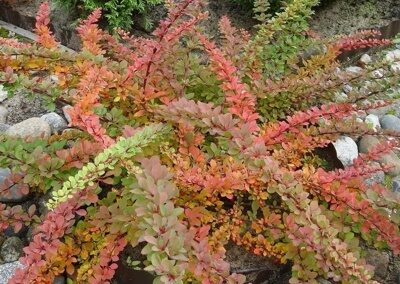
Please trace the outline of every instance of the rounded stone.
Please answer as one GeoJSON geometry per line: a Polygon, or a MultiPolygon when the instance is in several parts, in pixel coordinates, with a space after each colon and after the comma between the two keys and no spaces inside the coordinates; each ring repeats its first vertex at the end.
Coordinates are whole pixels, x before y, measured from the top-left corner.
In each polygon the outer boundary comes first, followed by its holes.
{"type": "MultiPolygon", "coordinates": [[[[387,173],[392,177],[400,175],[400,160],[397,156],[393,151],[389,151],[388,153],[382,156],[379,160],[380,163],[391,165],[392,167],[387,173]]],[[[381,142],[376,137],[369,135],[365,135],[360,139],[359,144],[359,149],[360,153],[366,153],[372,148],[381,142]]]]}
{"type": "Polygon", "coordinates": [[[316,279],[318,284],[331,284],[331,282],[323,278],[320,277],[316,279]]]}
{"type": "Polygon", "coordinates": [[[381,127],[384,129],[393,130],[391,131],[396,131],[400,132],[400,118],[390,114],[386,114],[388,115],[384,115],[380,120],[381,127]]]}
{"type": "Polygon", "coordinates": [[[51,129],[49,124],[45,121],[37,117],[33,117],[35,118],[30,118],[23,121],[19,123],[12,125],[5,133],[10,136],[13,137],[27,138],[30,137],[30,138],[45,137],[45,138],[49,137],[51,133],[51,129]]]}
{"type": "Polygon", "coordinates": [[[371,57],[367,54],[363,54],[360,59],[360,63],[361,62],[364,64],[368,64],[372,62],[372,61],[371,57]]]}
{"type": "Polygon", "coordinates": [[[0,253],[3,260],[3,261],[8,262],[12,262],[16,261],[22,256],[23,252],[23,243],[21,239],[17,237],[10,237],[5,240],[1,247],[1,249],[0,253]]]}
{"type": "Polygon", "coordinates": [[[345,70],[345,71],[350,73],[357,74],[361,73],[364,70],[360,67],[356,66],[349,66],[351,67],[347,67],[345,70]]]}
{"type": "Polygon", "coordinates": [[[390,66],[390,67],[392,71],[397,73],[400,72],[400,63],[398,62],[394,63],[390,66]]]}
{"type": "Polygon", "coordinates": [[[6,123],[8,112],[8,111],[4,106],[0,105],[0,123],[6,123]]]}
{"type": "Polygon", "coordinates": [[[67,123],[61,116],[54,112],[52,112],[39,117],[48,123],[50,125],[52,133],[57,133],[62,131],[68,127],[68,125],[67,123]]]}
{"type": "Polygon", "coordinates": [[[398,49],[393,50],[388,52],[387,53],[385,57],[386,61],[391,62],[397,61],[400,60],[400,50],[398,49]]]}
{"type": "Polygon", "coordinates": [[[64,284],[66,283],[65,278],[64,276],[58,276],[54,279],[53,284],[64,284]]]}
{"type": "Polygon", "coordinates": [[[380,141],[375,137],[370,135],[366,135],[362,137],[359,142],[359,149],[360,153],[366,153],[373,147],[380,143],[380,141]]]}
{"type": "Polygon", "coordinates": [[[348,99],[348,95],[344,92],[339,92],[335,93],[335,101],[338,102],[346,102],[348,99]]]}
{"type": "Polygon", "coordinates": [[[344,93],[348,94],[353,91],[353,87],[351,85],[347,84],[346,83],[343,87],[343,89],[344,93]]]}
{"type": "Polygon", "coordinates": [[[393,192],[399,193],[400,195],[400,176],[396,176],[398,177],[394,177],[392,181],[392,188],[393,192]]]}
{"type": "Polygon", "coordinates": [[[365,119],[365,123],[366,123],[371,126],[371,128],[375,131],[376,131],[381,128],[381,127],[378,115],[370,114],[368,115],[367,115],[365,119]]]}
{"type": "Polygon", "coordinates": [[[352,164],[354,159],[358,158],[358,150],[357,145],[353,139],[349,137],[345,136],[343,136],[333,143],[333,144],[336,151],[337,157],[341,162],[344,166],[348,166],[352,164]]]}
{"type": "Polygon", "coordinates": [[[378,70],[374,70],[372,73],[373,78],[380,79],[378,78],[382,78],[384,77],[384,73],[385,73],[384,69],[376,69],[378,70]]]}

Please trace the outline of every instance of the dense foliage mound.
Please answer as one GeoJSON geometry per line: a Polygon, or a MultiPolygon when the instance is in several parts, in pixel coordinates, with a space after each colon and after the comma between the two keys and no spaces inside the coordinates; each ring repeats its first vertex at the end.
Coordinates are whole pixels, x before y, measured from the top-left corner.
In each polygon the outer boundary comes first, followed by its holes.
{"type": "Polygon", "coordinates": [[[244,283],[244,276],[231,273],[229,264],[224,261],[225,246],[230,240],[255,254],[271,257],[282,263],[293,263],[291,283],[315,283],[318,276],[344,283],[374,283],[372,269],[365,263],[361,243],[400,253],[399,214],[399,197],[379,184],[366,185],[363,179],[377,172],[390,169],[390,165],[372,163],[398,144],[398,140],[386,140],[358,158],[347,169],[327,170],[314,150],[325,147],[342,134],[358,136],[365,133],[397,137],[399,133],[375,132],[355,119],[358,112],[389,104],[391,100],[388,90],[399,82],[400,74],[383,63],[372,64],[357,74],[341,71],[336,58],[345,50],[368,46],[390,44],[387,40],[375,40],[376,31],[366,31],[329,40],[316,38],[308,29],[307,22],[318,0],[295,0],[273,18],[264,17],[260,6],[260,24],[254,39],[245,31],[235,29],[225,16],[219,23],[223,42],[217,47],[197,24],[207,17],[204,0],[184,0],[178,3],[168,1],[169,16],[162,21],[151,39],[133,37],[122,31],[113,36],[97,27],[100,10],[96,10],[77,28],[84,47],[79,53],[71,54],[61,49],[48,28],[49,7],[45,2],[37,15],[36,29],[39,44],[25,44],[12,39],[0,39],[0,81],[10,93],[17,88],[24,88],[41,95],[50,102],[70,104],[71,125],[82,131],[70,131],[45,139],[25,140],[2,136],[0,144],[0,167],[10,167],[13,174],[0,188],[5,195],[12,185],[18,184],[33,196],[48,195],[47,210],[0,204],[0,223],[2,230],[12,226],[17,232],[24,224],[34,226],[32,241],[24,250],[27,255],[20,260],[27,266],[18,271],[10,283],[52,283],[55,276],[65,273],[77,283],[107,283],[113,276],[120,253],[125,247],[143,245],[142,253],[148,260],[135,264],[157,275],[156,283],[244,283]],[[336,93],[346,83],[354,88],[345,102],[335,103],[336,93]],[[386,75],[377,79],[373,71],[379,69],[386,75]],[[379,103],[365,103],[377,98],[379,103]]]}
{"type": "Polygon", "coordinates": [[[92,12],[96,9],[102,9],[104,17],[106,18],[109,26],[112,30],[119,28],[128,29],[132,27],[133,21],[133,17],[137,17],[141,15],[143,21],[143,28],[149,29],[153,24],[146,15],[148,11],[154,7],[154,6],[165,2],[164,0],[106,0],[108,1],[100,0],[56,0],[56,4],[72,9],[78,9],[80,13],[87,14],[92,12]]]}

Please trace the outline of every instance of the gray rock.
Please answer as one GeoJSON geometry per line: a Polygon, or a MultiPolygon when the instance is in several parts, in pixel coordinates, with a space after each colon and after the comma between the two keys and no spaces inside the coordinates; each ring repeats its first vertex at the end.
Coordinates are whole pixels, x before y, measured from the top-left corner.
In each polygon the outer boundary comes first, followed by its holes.
{"type": "Polygon", "coordinates": [[[39,117],[48,123],[50,125],[52,133],[57,133],[62,131],[68,127],[67,123],[61,116],[54,112],[52,112],[39,117]]]}
{"type": "Polygon", "coordinates": [[[19,137],[24,138],[31,137],[29,138],[45,137],[49,137],[51,133],[51,129],[48,123],[41,119],[36,117],[32,118],[30,118],[21,122],[11,126],[6,132],[6,136],[7,135],[14,137],[19,137]]]}
{"type": "Polygon", "coordinates": [[[335,150],[336,150],[337,158],[342,162],[343,166],[348,166],[352,164],[354,159],[358,157],[358,150],[357,145],[353,139],[349,137],[345,136],[343,136],[333,143],[335,150]]]}
{"type": "MultiPolygon", "coordinates": [[[[229,243],[227,247],[226,256],[226,260],[230,263],[232,272],[244,269],[257,268],[261,267],[266,270],[270,273],[279,273],[280,267],[274,262],[271,259],[256,255],[252,254],[247,251],[242,247],[234,244],[229,243]]],[[[246,280],[250,283],[258,283],[254,281],[258,278],[258,272],[254,272],[246,274],[246,280]]],[[[140,253],[140,250],[137,252],[140,253]]]]}
{"type": "Polygon", "coordinates": [[[0,283],[4,284],[8,282],[15,273],[18,268],[23,268],[23,265],[18,261],[16,261],[14,262],[2,264],[0,266],[0,283]]]}
{"type": "MultiPolygon", "coordinates": [[[[385,179],[385,173],[382,171],[378,171],[372,175],[364,181],[366,185],[370,186],[377,183],[378,184],[383,184],[385,179]]],[[[374,164],[378,164],[375,162],[371,163],[374,164]]]]}
{"type": "Polygon", "coordinates": [[[18,260],[23,253],[23,243],[21,239],[17,237],[10,237],[5,240],[1,247],[0,255],[5,262],[13,262],[18,260]]]}
{"type": "Polygon", "coordinates": [[[400,132],[400,118],[390,114],[386,115],[385,115],[380,119],[381,127],[384,129],[386,129],[400,132]]]}
{"type": "Polygon", "coordinates": [[[396,50],[389,51],[386,55],[385,57],[386,61],[391,62],[397,61],[400,60],[400,50],[398,49],[394,49],[396,50]]]}
{"type": "Polygon", "coordinates": [[[375,270],[375,276],[384,279],[386,278],[388,271],[389,261],[390,259],[388,253],[371,249],[367,249],[366,259],[367,263],[375,267],[374,272],[375,270]]]}
{"type": "Polygon", "coordinates": [[[68,105],[67,105],[62,108],[63,112],[64,115],[68,123],[71,123],[71,118],[69,114],[68,115],[67,110],[69,110],[73,108],[72,106],[68,105]]]}
{"type": "Polygon", "coordinates": [[[316,279],[319,284],[331,284],[331,282],[327,280],[320,277],[319,277],[316,279]]]}
{"type": "Polygon", "coordinates": [[[66,282],[65,277],[63,276],[58,276],[54,279],[53,284],[65,284],[66,282]]]}
{"type": "Polygon", "coordinates": [[[393,192],[396,192],[400,194],[400,176],[396,176],[398,177],[394,177],[392,181],[392,188],[393,192]]]}
{"type": "MultiPolygon", "coordinates": [[[[23,193],[24,187],[23,185],[17,184],[11,187],[6,193],[1,193],[0,196],[0,202],[6,202],[4,203],[11,202],[20,202],[24,200],[27,196],[27,195],[23,193]]],[[[0,184],[4,182],[4,180],[10,177],[11,173],[10,169],[6,168],[0,168],[0,184]]]]}
{"type": "Polygon", "coordinates": [[[360,59],[360,63],[361,61],[362,63],[367,65],[368,64],[372,62],[372,61],[371,57],[367,54],[363,54],[360,59]]]}
{"type": "Polygon", "coordinates": [[[347,94],[351,92],[353,89],[353,87],[351,85],[347,84],[346,83],[343,87],[343,92],[347,94]]]}
{"type": "MultiPolygon", "coordinates": [[[[379,160],[379,162],[385,164],[389,164],[393,166],[387,173],[392,177],[400,175],[400,160],[397,156],[393,151],[390,151],[389,153],[382,156],[379,160]]],[[[364,135],[359,142],[359,149],[360,153],[366,153],[372,148],[381,142],[375,137],[370,135],[364,135]]]]}
{"type": "Polygon", "coordinates": [[[6,123],[8,112],[8,111],[4,106],[0,105],[0,123],[6,123]]]}
{"type": "Polygon", "coordinates": [[[7,92],[8,91],[4,90],[4,86],[0,84],[0,102],[2,102],[7,99],[8,95],[7,96],[7,92]]]}
{"type": "Polygon", "coordinates": [[[7,100],[4,104],[8,111],[7,123],[12,124],[18,123],[32,117],[39,117],[47,112],[48,112],[42,102],[42,98],[39,96],[28,97],[21,93],[17,93],[12,97],[7,100]]]}
{"type": "Polygon", "coordinates": [[[348,67],[344,70],[347,72],[357,74],[361,73],[364,70],[360,67],[356,66],[351,66],[349,67],[348,67]]]}
{"type": "Polygon", "coordinates": [[[378,70],[374,70],[372,73],[372,77],[377,79],[385,77],[384,76],[384,70],[382,69],[376,69],[378,70]]]}
{"type": "Polygon", "coordinates": [[[379,122],[379,117],[373,114],[369,114],[365,119],[365,123],[370,124],[372,128],[375,132],[376,131],[381,128],[380,121],[379,122]]]}
{"type": "Polygon", "coordinates": [[[348,99],[348,95],[344,92],[339,92],[335,93],[335,101],[338,102],[346,102],[348,99]]]}
{"type": "Polygon", "coordinates": [[[0,134],[6,132],[10,127],[10,125],[2,123],[0,123],[0,134]]]}
{"type": "Polygon", "coordinates": [[[394,63],[390,66],[390,67],[393,72],[400,72],[400,63],[398,62],[394,63]]]}
{"type": "Polygon", "coordinates": [[[59,77],[56,75],[51,75],[50,78],[53,82],[58,82],[59,81],[59,77]]]}

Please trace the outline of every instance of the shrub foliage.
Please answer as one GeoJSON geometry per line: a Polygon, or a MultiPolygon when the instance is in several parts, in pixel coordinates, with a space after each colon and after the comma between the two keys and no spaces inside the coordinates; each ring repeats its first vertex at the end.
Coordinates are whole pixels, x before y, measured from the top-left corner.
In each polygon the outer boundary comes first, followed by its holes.
{"type": "Polygon", "coordinates": [[[10,283],[51,283],[56,276],[65,273],[77,283],[110,283],[121,251],[127,246],[143,245],[142,254],[147,258],[138,265],[156,276],[156,283],[244,283],[244,276],[233,273],[224,258],[226,244],[231,241],[255,254],[272,258],[281,263],[292,263],[292,283],[315,283],[318,276],[344,283],[374,283],[372,268],[364,261],[361,243],[400,253],[399,214],[399,197],[379,184],[365,185],[364,179],[391,166],[372,162],[398,145],[398,140],[386,140],[358,158],[346,169],[327,170],[315,153],[316,149],[323,148],[343,134],[356,137],[366,134],[398,137],[398,133],[374,132],[354,118],[356,113],[389,104],[392,98],[389,91],[399,80],[400,75],[383,63],[372,64],[358,74],[341,71],[336,58],[344,50],[373,45],[386,45],[390,41],[373,39],[377,32],[366,31],[333,39],[318,39],[308,32],[307,21],[316,0],[293,0],[282,13],[261,23],[255,37],[232,26],[226,17],[221,19],[220,30],[224,41],[217,47],[198,25],[207,15],[204,0],[168,1],[169,13],[149,39],[133,37],[122,31],[113,36],[97,27],[101,10],[95,10],[78,28],[84,49],[74,54],[63,51],[47,27],[49,14],[48,3],[41,6],[37,19],[38,44],[21,43],[12,39],[0,39],[0,81],[10,93],[18,87],[39,94],[50,103],[73,105],[69,112],[75,130],[32,141],[2,137],[0,147],[0,167],[10,167],[13,174],[7,183],[0,185],[1,194],[6,194],[11,184],[19,184],[27,194],[40,196],[48,192],[47,210],[0,204],[1,229],[12,227],[17,231],[29,223],[35,227],[32,239],[21,261],[27,267],[18,271],[10,283]],[[346,102],[335,103],[335,94],[345,84],[353,86],[346,102]],[[301,57],[310,47],[320,50],[307,58],[301,57]],[[378,69],[386,74],[378,79],[372,74],[378,69]],[[380,103],[364,103],[380,97],[380,103]]]}
{"type": "Polygon", "coordinates": [[[164,0],[106,0],[108,1],[100,0],[56,0],[57,3],[70,9],[79,9],[81,13],[88,14],[99,8],[103,10],[103,14],[111,30],[119,28],[128,29],[132,27],[133,21],[133,17],[138,17],[140,14],[144,20],[143,27],[147,29],[151,27],[153,23],[150,20],[146,15],[149,10],[155,6],[164,2],[164,0]]]}

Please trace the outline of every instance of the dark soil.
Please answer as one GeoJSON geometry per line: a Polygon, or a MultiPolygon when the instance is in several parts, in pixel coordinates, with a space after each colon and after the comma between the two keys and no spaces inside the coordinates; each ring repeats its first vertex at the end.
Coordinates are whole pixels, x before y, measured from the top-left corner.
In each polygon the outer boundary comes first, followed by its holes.
{"type": "Polygon", "coordinates": [[[397,19],[400,19],[400,0],[335,0],[333,1],[325,1],[323,5],[316,9],[316,13],[311,22],[311,28],[322,36],[333,36],[339,34],[348,34],[361,29],[367,29],[376,28],[387,25],[391,22],[397,19]]]}

